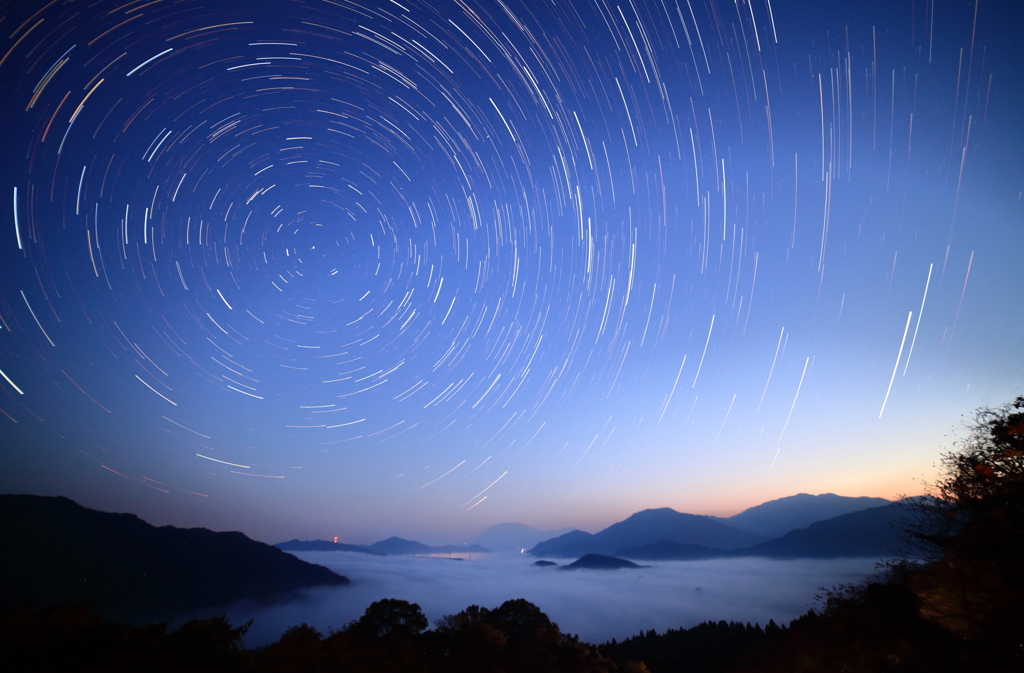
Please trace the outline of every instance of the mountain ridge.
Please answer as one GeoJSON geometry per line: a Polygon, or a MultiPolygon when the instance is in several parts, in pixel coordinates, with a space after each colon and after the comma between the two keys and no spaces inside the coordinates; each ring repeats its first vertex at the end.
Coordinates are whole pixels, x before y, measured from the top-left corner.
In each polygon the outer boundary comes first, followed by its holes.
{"type": "Polygon", "coordinates": [[[763,557],[777,559],[862,557],[886,557],[900,544],[898,523],[909,518],[909,513],[898,502],[841,515],[813,523],[807,527],[791,531],[780,537],[748,547],[728,550],[663,541],[615,550],[613,556],[643,560],[699,560],[716,558],[763,557]]]}
{"type": "Polygon", "coordinates": [[[744,556],[767,556],[773,558],[832,558],[848,556],[884,556],[892,554],[892,549],[900,544],[898,525],[900,521],[909,519],[910,515],[898,502],[848,513],[813,523],[804,528],[793,530],[778,538],[744,549],[744,556]]]}
{"type": "MultiPolygon", "coordinates": [[[[577,530],[539,543],[528,551],[534,556],[576,557],[589,553],[618,554],[620,550],[627,549],[635,553],[636,549],[667,542],[710,550],[740,549],[764,543],[817,522],[891,503],[881,498],[840,496],[830,493],[815,495],[801,493],[759,504],[727,518],[680,513],[668,507],[642,510],[593,534],[577,530]]],[[[663,545],[660,550],[646,549],[641,553],[682,555],[688,558],[709,557],[710,552],[699,549],[686,550],[663,545]]]]}
{"type": "Polygon", "coordinates": [[[354,545],[323,540],[302,541],[295,539],[274,545],[278,549],[287,552],[318,551],[347,551],[380,556],[428,554],[469,553],[491,553],[491,550],[479,545],[450,545],[432,546],[416,541],[408,540],[395,536],[368,545],[354,545]]]}
{"type": "Polygon", "coordinates": [[[883,498],[862,496],[858,497],[842,496],[831,493],[813,495],[805,493],[799,493],[794,495],[767,501],[758,505],[750,507],[735,515],[726,518],[714,517],[718,520],[734,527],[771,538],[779,537],[793,530],[806,527],[813,523],[849,513],[888,504],[892,502],[883,498]]]}
{"type": "Polygon", "coordinates": [[[581,556],[592,553],[608,555],[621,548],[641,545],[664,540],[727,549],[748,546],[767,540],[763,537],[724,524],[709,517],[678,512],[670,508],[660,508],[643,510],[592,535],[581,531],[574,531],[554,539],[539,544],[529,551],[530,555],[541,556],[566,557],[581,556]]]}
{"type": "Polygon", "coordinates": [[[101,613],[113,618],[140,619],[233,602],[323,584],[348,584],[350,580],[322,566],[310,564],[272,546],[252,540],[239,532],[216,532],[203,528],[156,527],[132,514],[103,512],[85,507],[65,497],[0,494],[0,536],[9,552],[0,555],[0,602],[11,605],[28,604],[39,608],[86,599],[93,600],[101,613]]]}

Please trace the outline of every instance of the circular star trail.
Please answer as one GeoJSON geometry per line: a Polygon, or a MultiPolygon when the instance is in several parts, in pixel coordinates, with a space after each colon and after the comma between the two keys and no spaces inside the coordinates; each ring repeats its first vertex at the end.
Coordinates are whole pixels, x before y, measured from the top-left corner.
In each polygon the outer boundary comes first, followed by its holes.
{"type": "Polygon", "coordinates": [[[16,488],[67,490],[159,511],[229,509],[241,518],[318,506],[452,526],[490,516],[544,519],[553,507],[582,507],[598,518],[617,509],[705,501],[712,507],[798,490],[876,490],[930,461],[934,428],[911,440],[903,434],[1020,386],[998,357],[1020,343],[1022,320],[991,308],[998,287],[1019,287],[1021,166],[1012,157],[1021,140],[1013,119],[1021,94],[1009,71],[1020,53],[1005,33],[1009,8],[932,2],[823,9],[776,1],[352,2],[7,2],[0,21],[4,214],[0,223],[0,409],[16,488]]]}

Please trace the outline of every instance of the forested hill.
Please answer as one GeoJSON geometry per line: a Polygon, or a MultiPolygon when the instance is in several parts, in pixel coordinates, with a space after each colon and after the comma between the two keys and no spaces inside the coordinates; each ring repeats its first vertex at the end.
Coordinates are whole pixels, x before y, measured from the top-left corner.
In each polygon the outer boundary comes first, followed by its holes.
{"type": "Polygon", "coordinates": [[[8,605],[29,604],[36,608],[83,599],[93,599],[102,614],[118,618],[138,618],[229,603],[242,598],[255,597],[322,584],[347,584],[348,579],[320,566],[307,563],[272,546],[257,542],[238,532],[215,532],[201,528],[155,527],[130,514],[107,513],[86,508],[67,498],[26,495],[0,495],[0,539],[5,547],[0,559],[0,603],[8,605]]]}

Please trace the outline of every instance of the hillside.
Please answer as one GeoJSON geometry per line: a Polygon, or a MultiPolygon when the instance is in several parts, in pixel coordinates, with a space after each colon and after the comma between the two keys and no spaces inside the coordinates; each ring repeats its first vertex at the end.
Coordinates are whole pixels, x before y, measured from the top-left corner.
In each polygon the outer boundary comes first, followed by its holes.
{"type": "Polygon", "coordinates": [[[347,584],[350,580],[323,567],[310,564],[276,548],[253,540],[238,532],[215,532],[201,528],[155,527],[130,514],[108,513],[82,507],[68,498],[25,495],[0,495],[0,539],[4,539],[4,551],[0,556],[0,603],[9,605],[28,604],[37,607],[83,599],[94,599],[101,614],[116,618],[144,618],[178,611],[226,604],[243,598],[256,597],[322,584],[347,584]]]}
{"type": "Polygon", "coordinates": [[[845,514],[823,521],[816,522],[805,528],[792,531],[778,538],[740,550],[734,550],[734,555],[763,556],[774,558],[882,557],[891,555],[900,542],[897,528],[894,524],[908,516],[907,511],[897,503],[845,514]]]}
{"type": "Polygon", "coordinates": [[[354,545],[322,540],[303,541],[293,540],[275,545],[279,549],[289,552],[316,551],[347,551],[382,556],[395,555],[438,554],[463,553],[490,553],[490,549],[477,545],[452,545],[430,546],[417,541],[412,541],[397,537],[393,537],[376,542],[371,545],[354,545]]]}
{"type": "Polygon", "coordinates": [[[758,556],[777,559],[814,558],[867,557],[880,558],[891,555],[900,543],[898,530],[895,524],[907,516],[907,510],[894,503],[834,517],[788,533],[778,538],[747,547],[728,550],[681,543],[666,540],[639,546],[621,548],[615,551],[615,556],[640,560],[693,560],[758,556]]]}
{"type": "Polygon", "coordinates": [[[593,535],[584,531],[576,530],[575,530],[539,543],[528,551],[531,555],[540,556],[548,555],[564,557],[572,557],[573,553],[562,553],[562,549],[586,542],[592,539],[593,535]]]}
{"type": "Polygon", "coordinates": [[[345,551],[369,554],[374,555],[385,555],[380,552],[371,551],[367,546],[338,543],[326,540],[315,540],[305,541],[295,539],[274,545],[274,546],[284,551],[291,552],[322,551],[345,551]]]}
{"type": "Polygon", "coordinates": [[[780,537],[790,531],[809,526],[813,523],[856,511],[887,505],[889,501],[882,498],[841,496],[830,493],[815,495],[803,493],[770,501],[747,509],[731,517],[716,519],[731,526],[770,538],[780,537]]]}
{"type": "Polygon", "coordinates": [[[663,541],[635,547],[625,547],[615,551],[614,556],[642,560],[700,560],[727,557],[730,553],[724,550],[711,548],[699,545],[692,545],[663,540],[663,541]]]}
{"type": "Polygon", "coordinates": [[[667,507],[641,511],[591,536],[579,530],[543,543],[530,550],[530,554],[559,557],[581,556],[589,553],[610,554],[625,547],[636,547],[666,540],[686,544],[692,544],[721,549],[730,549],[748,546],[764,541],[763,537],[724,524],[709,517],[680,513],[667,507]]]}
{"type": "Polygon", "coordinates": [[[371,552],[386,555],[440,554],[455,553],[490,553],[489,549],[476,545],[454,545],[430,546],[416,541],[412,541],[397,537],[392,537],[385,540],[376,542],[366,548],[371,552]]]}
{"type": "Polygon", "coordinates": [[[609,569],[631,568],[635,569],[644,567],[624,559],[598,554],[587,554],[576,561],[561,567],[561,570],[590,569],[611,570],[609,569]]]}

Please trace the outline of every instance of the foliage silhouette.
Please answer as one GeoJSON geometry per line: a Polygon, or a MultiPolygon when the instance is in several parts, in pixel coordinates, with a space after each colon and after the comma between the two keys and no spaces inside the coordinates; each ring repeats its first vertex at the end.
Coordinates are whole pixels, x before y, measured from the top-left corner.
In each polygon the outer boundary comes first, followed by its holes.
{"type": "Polygon", "coordinates": [[[646,673],[645,665],[627,661],[618,663],[576,637],[564,635],[538,607],[522,599],[511,600],[492,610],[475,606],[439,620],[434,631],[424,631],[428,623],[417,605],[388,598],[370,605],[364,615],[343,630],[324,635],[306,623],[290,628],[275,643],[255,650],[244,649],[242,640],[250,624],[234,627],[222,616],[191,621],[171,630],[166,623],[141,625],[108,623],[88,604],[60,606],[36,613],[25,607],[0,611],[0,650],[6,671],[58,672],[71,671],[115,673],[120,671],[262,673],[387,673],[391,671],[433,673],[505,672],[558,673],[646,673]]]}
{"type": "Polygon", "coordinates": [[[253,653],[242,648],[242,639],[250,623],[235,628],[222,616],[188,622],[176,629],[169,629],[166,623],[139,625],[105,622],[95,611],[95,605],[89,601],[68,606],[58,606],[39,612],[33,612],[26,606],[6,610],[0,613],[0,654],[6,671],[39,673],[72,671],[113,673],[144,670],[156,673],[215,672],[255,671],[253,653]]]}
{"type": "Polygon", "coordinates": [[[361,635],[378,638],[394,634],[410,635],[422,632],[430,624],[423,614],[419,605],[398,599],[384,599],[373,603],[368,607],[363,616],[349,625],[348,630],[361,635]]]}
{"type": "Polygon", "coordinates": [[[1008,537],[1019,540],[1024,530],[1024,395],[995,409],[985,408],[976,411],[966,439],[961,442],[959,450],[946,453],[942,458],[943,474],[933,488],[934,496],[922,504],[931,506],[935,517],[953,523],[936,531],[920,532],[917,537],[941,548],[947,556],[968,556],[985,561],[1011,564],[1019,569],[1024,553],[1022,547],[1003,544],[1008,537]]]}
{"type": "Polygon", "coordinates": [[[722,673],[735,670],[742,666],[755,666],[767,660],[787,635],[787,627],[780,627],[771,619],[765,627],[737,622],[705,622],[688,629],[670,629],[659,635],[652,629],[620,642],[613,641],[601,646],[602,651],[617,661],[630,659],[644,662],[652,673],[673,673],[677,672],[722,673]]]}
{"type": "Polygon", "coordinates": [[[904,555],[881,566],[878,579],[857,585],[836,587],[821,596],[822,607],[791,623],[790,636],[767,671],[801,670],[916,671],[991,671],[1024,670],[1024,620],[1019,609],[1024,599],[1024,396],[1005,405],[976,410],[966,439],[942,456],[940,477],[927,495],[911,499],[907,507],[915,516],[904,528],[904,555]]]}

